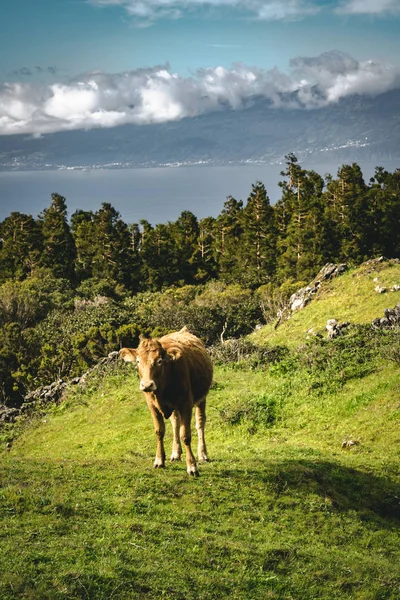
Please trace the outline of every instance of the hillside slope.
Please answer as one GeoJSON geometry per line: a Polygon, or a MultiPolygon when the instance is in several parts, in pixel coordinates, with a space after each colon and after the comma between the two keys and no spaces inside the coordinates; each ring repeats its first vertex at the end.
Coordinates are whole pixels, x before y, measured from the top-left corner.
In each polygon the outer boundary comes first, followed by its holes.
{"type": "Polygon", "coordinates": [[[290,347],[296,347],[307,339],[310,335],[318,333],[326,333],[325,328],[328,320],[333,318],[340,322],[349,322],[355,324],[371,324],[375,318],[382,317],[385,309],[394,307],[400,300],[400,290],[391,292],[391,288],[400,284],[400,265],[396,260],[383,261],[371,260],[357,268],[346,271],[343,275],[323,284],[311,303],[302,310],[293,312],[290,318],[277,328],[272,324],[261,329],[252,336],[254,342],[262,344],[284,344],[290,347]],[[386,288],[387,293],[380,293],[376,292],[377,287],[386,288]]]}
{"type": "MultiPolygon", "coordinates": [[[[200,466],[200,478],[188,478],[183,464],[173,463],[164,470],[152,470],[155,441],[150,417],[138,387],[137,375],[129,364],[116,365],[90,379],[85,389],[71,391],[63,403],[22,428],[9,452],[0,453],[0,597],[5,600],[20,598],[170,599],[174,600],[221,599],[398,599],[400,595],[400,481],[399,474],[400,358],[399,331],[373,331],[367,324],[400,300],[399,293],[376,294],[374,278],[387,287],[400,282],[400,265],[385,263],[346,273],[321,289],[316,299],[276,330],[268,326],[252,336],[260,343],[285,346],[270,363],[253,354],[238,363],[218,363],[208,403],[207,441],[211,462],[200,466]],[[328,317],[367,325],[350,327],[345,335],[330,341],[306,333],[310,329],[323,332],[328,317]]],[[[167,425],[167,449],[172,433],[167,425]]]]}

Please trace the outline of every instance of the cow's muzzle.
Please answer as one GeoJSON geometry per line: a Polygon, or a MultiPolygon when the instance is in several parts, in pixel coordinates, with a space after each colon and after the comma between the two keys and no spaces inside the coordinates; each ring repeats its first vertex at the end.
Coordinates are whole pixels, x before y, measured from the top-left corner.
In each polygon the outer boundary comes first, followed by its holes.
{"type": "Polygon", "coordinates": [[[157,390],[157,387],[154,381],[150,380],[149,381],[143,380],[141,380],[140,383],[140,390],[144,392],[152,392],[157,390]]]}

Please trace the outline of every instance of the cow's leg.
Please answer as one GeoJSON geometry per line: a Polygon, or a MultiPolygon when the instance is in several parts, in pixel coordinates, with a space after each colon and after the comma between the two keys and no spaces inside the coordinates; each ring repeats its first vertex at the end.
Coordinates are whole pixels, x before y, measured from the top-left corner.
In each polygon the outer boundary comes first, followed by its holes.
{"type": "Polygon", "coordinates": [[[206,422],[206,398],[196,406],[196,427],[198,435],[198,460],[204,462],[208,461],[208,459],[205,441],[205,435],[204,431],[206,422]]]}
{"type": "Polygon", "coordinates": [[[154,463],[154,468],[165,468],[165,451],[164,446],[165,424],[163,416],[154,406],[151,400],[147,398],[147,403],[151,413],[153,420],[155,432],[157,440],[157,444],[156,455],[154,463]]]}
{"type": "Polygon", "coordinates": [[[185,447],[186,455],[186,459],[187,473],[190,475],[198,475],[198,471],[195,458],[192,451],[191,446],[191,425],[192,407],[190,406],[184,408],[181,412],[181,419],[180,434],[181,440],[185,447]]]}
{"type": "Polygon", "coordinates": [[[178,411],[173,411],[170,420],[172,425],[173,435],[173,443],[172,448],[171,461],[181,461],[182,448],[180,438],[180,421],[181,423],[180,415],[178,411]]]}

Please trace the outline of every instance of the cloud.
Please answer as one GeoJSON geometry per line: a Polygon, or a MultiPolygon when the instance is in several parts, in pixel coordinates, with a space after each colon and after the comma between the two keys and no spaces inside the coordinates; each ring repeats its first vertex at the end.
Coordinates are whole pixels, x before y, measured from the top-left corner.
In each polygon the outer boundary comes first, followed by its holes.
{"type": "Polygon", "coordinates": [[[167,18],[179,18],[185,14],[198,8],[207,9],[234,9],[263,20],[299,19],[309,15],[316,14],[320,9],[316,0],[260,0],[144,0],[88,0],[91,4],[99,6],[121,6],[132,16],[140,22],[149,24],[158,19],[167,18]]]}
{"type": "Polygon", "coordinates": [[[382,16],[400,14],[400,0],[348,0],[343,2],[334,10],[339,14],[355,15],[368,14],[378,16],[382,16]]]}
{"type": "Polygon", "coordinates": [[[362,62],[356,60],[349,55],[338,51],[331,51],[316,57],[298,57],[290,61],[292,74],[299,83],[299,96],[306,106],[334,103],[347,96],[357,94],[365,94],[374,95],[400,87],[400,67],[394,66],[371,60],[362,62]],[[321,94],[324,100],[318,100],[321,94]]]}
{"type": "Polygon", "coordinates": [[[288,74],[276,69],[267,71],[238,64],[229,69],[220,67],[200,69],[191,77],[184,77],[172,72],[168,65],[113,74],[98,72],[86,73],[66,83],[57,82],[52,84],[8,83],[0,86],[0,134],[6,135],[19,133],[39,135],[51,132],[102,127],[111,127],[130,123],[142,125],[172,121],[220,110],[235,110],[247,105],[256,95],[270,100],[271,107],[285,107],[302,109],[317,108],[339,101],[343,97],[353,94],[378,94],[400,86],[400,68],[373,61],[360,62],[346,54],[334,51],[315,57],[298,57],[291,60],[288,74]]]}

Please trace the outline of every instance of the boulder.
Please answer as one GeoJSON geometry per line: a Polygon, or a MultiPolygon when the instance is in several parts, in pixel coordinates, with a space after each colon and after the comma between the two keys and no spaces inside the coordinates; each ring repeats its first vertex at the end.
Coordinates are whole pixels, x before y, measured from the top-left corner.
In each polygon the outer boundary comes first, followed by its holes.
{"type": "Polygon", "coordinates": [[[327,322],[326,329],[328,332],[328,339],[334,339],[343,334],[343,330],[349,326],[351,324],[348,322],[339,323],[334,319],[329,319],[327,322]]]}
{"type": "Polygon", "coordinates": [[[293,312],[298,310],[302,310],[313,298],[318,291],[322,283],[328,281],[337,276],[342,274],[347,268],[347,264],[337,264],[327,263],[320,271],[310,284],[294,293],[290,298],[289,303],[290,310],[293,312]]]}
{"type": "Polygon", "coordinates": [[[394,328],[400,326],[400,302],[393,308],[388,308],[384,310],[384,316],[374,319],[372,323],[372,327],[376,329],[379,328],[394,328]]]}

